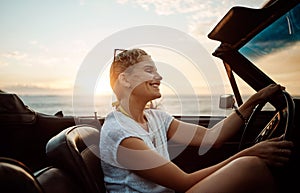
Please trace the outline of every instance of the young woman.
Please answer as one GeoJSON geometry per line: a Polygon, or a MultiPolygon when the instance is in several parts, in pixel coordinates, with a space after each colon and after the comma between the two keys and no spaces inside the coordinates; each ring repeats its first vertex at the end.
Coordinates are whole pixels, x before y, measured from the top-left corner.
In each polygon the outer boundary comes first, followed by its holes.
{"type": "Polygon", "coordinates": [[[293,143],[276,138],[258,143],[253,146],[243,150],[223,161],[215,165],[190,173],[184,172],[170,160],[167,145],[169,140],[188,145],[199,146],[209,145],[214,146],[219,146],[237,132],[244,123],[244,118],[249,117],[254,107],[265,98],[284,88],[279,85],[270,85],[250,97],[243,105],[239,107],[238,112],[234,112],[221,122],[209,129],[202,126],[183,122],[176,119],[167,113],[158,109],[145,108],[151,100],[161,97],[159,86],[162,79],[150,55],[141,49],[124,50],[115,56],[110,71],[111,86],[118,100],[115,110],[108,114],[101,129],[100,152],[107,192],[133,192],[150,193],[175,192],[232,193],[262,192],[266,193],[275,191],[275,184],[269,167],[279,167],[288,162],[293,143]]]}

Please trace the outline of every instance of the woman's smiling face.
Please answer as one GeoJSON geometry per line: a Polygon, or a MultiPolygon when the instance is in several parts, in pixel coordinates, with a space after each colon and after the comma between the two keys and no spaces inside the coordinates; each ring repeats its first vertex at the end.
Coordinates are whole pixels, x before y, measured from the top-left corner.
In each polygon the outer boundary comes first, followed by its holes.
{"type": "Polygon", "coordinates": [[[162,78],[160,74],[158,72],[156,66],[154,62],[151,58],[150,56],[143,56],[143,57],[142,61],[135,64],[127,68],[125,72],[129,85],[132,90],[131,96],[136,96],[141,97],[148,100],[152,100],[161,97],[160,89],[159,88],[162,78]]]}

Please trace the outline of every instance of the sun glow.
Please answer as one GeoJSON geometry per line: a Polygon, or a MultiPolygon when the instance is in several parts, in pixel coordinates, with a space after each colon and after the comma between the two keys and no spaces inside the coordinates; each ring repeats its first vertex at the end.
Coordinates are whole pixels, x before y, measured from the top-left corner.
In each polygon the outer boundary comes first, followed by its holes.
{"type": "Polygon", "coordinates": [[[113,93],[112,89],[110,85],[109,72],[109,68],[106,68],[103,73],[99,76],[96,87],[95,88],[95,95],[112,95],[113,93]]]}

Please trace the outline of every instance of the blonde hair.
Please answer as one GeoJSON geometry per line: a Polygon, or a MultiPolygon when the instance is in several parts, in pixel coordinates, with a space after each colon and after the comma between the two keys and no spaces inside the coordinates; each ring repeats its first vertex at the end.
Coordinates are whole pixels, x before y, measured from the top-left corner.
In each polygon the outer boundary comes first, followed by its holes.
{"type": "Polygon", "coordinates": [[[141,62],[143,57],[141,56],[149,56],[144,50],[140,49],[133,49],[129,50],[124,50],[115,56],[111,66],[110,69],[110,84],[112,89],[114,90],[114,87],[120,73],[124,72],[128,67],[133,65],[139,62],[141,62]]]}

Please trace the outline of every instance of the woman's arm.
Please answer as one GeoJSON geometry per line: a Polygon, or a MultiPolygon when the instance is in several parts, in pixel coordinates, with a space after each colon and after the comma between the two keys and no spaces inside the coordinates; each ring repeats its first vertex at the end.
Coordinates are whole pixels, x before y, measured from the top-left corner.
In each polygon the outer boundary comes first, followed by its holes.
{"type": "Polygon", "coordinates": [[[263,141],[247,149],[243,150],[221,162],[212,166],[199,170],[189,174],[185,172],[172,162],[167,160],[151,149],[139,138],[131,137],[132,138],[127,138],[122,141],[118,149],[117,158],[119,163],[127,169],[131,170],[145,179],[180,192],[184,192],[205,178],[237,158],[244,156],[259,156],[268,166],[282,166],[288,162],[291,151],[292,143],[287,141],[281,141],[279,138],[263,141]]]}
{"type": "MultiPolygon", "coordinates": [[[[208,129],[202,126],[197,125],[184,122],[174,119],[170,125],[168,132],[168,138],[177,142],[189,145],[193,145],[197,146],[204,145],[209,145],[220,146],[225,141],[231,137],[240,130],[241,126],[245,123],[243,119],[235,112],[232,112],[229,116],[212,127],[213,128],[208,129]]],[[[281,89],[285,88],[279,85],[272,84],[262,89],[250,97],[244,104],[239,107],[239,111],[243,117],[248,118],[250,115],[254,107],[259,103],[272,95],[277,92],[281,89]]]]}
{"type": "Polygon", "coordinates": [[[127,138],[122,141],[118,149],[118,155],[117,153],[118,162],[127,169],[132,171],[138,175],[148,180],[161,185],[180,192],[184,192],[190,188],[198,182],[215,171],[231,161],[233,159],[228,159],[228,160],[214,166],[198,171],[189,174],[185,172],[172,162],[166,159],[161,156],[156,152],[152,150],[139,138],[131,137],[132,138],[127,138]]]}

